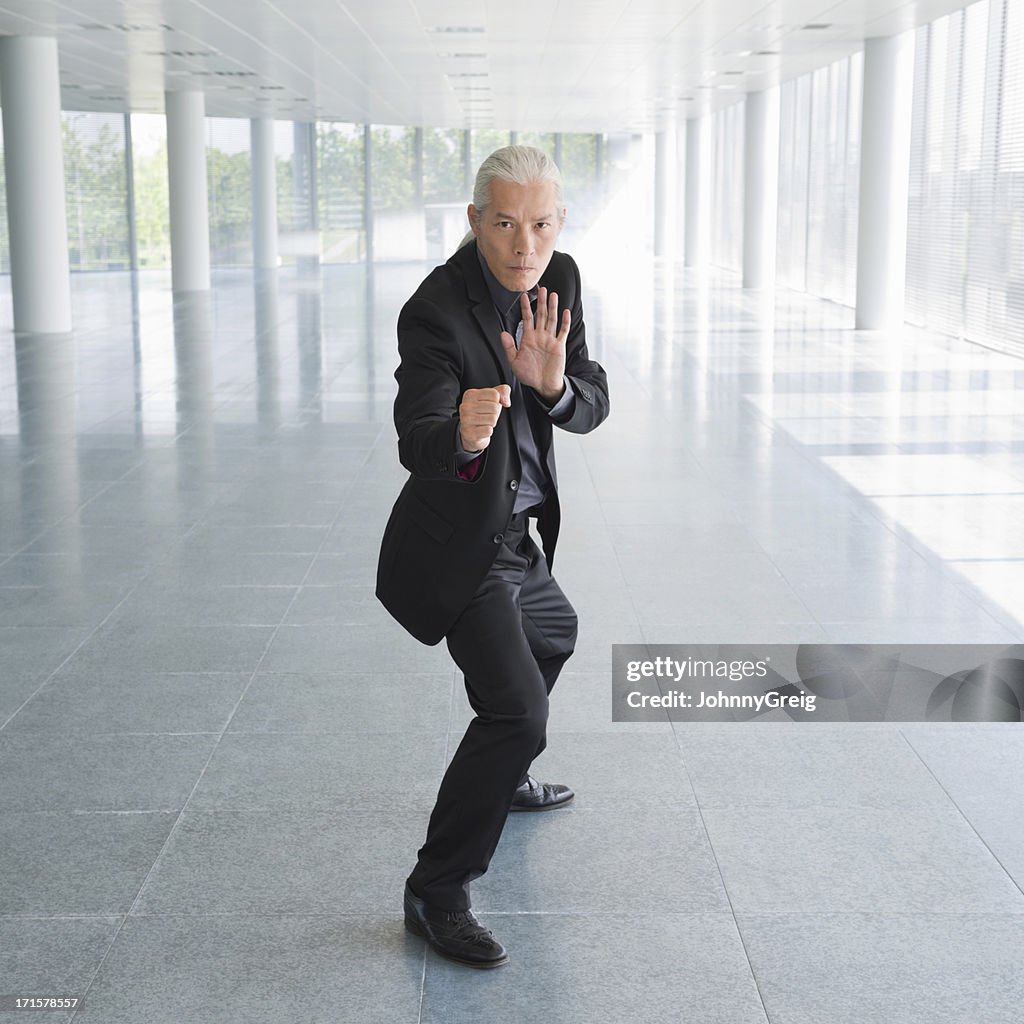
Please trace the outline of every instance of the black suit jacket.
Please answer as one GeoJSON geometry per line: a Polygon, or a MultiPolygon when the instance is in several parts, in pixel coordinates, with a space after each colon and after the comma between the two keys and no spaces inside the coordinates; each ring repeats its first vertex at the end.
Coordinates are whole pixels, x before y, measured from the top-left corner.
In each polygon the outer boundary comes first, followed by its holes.
{"type": "MultiPolygon", "coordinates": [[[[521,468],[510,412],[503,409],[484,455],[482,469],[471,483],[458,478],[455,458],[459,404],[465,390],[512,383],[512,374],[501,343],[496,313],[479,264],[475,241],[465,246],[428,276],[401,310],[398,322],[400,364],[395,374],[399,388],[394,407],[399,457],[410,476],[397,499],[383,535],[378,566],[376,594],[388,610],[414,637],[429,645],[439,642],[471,599],[492,564],[512,515],[521,468]]],[[[556,425],[575,433],[589,432],[605,418],[609,409],[606,375],[601,366],[587,356],[578,268],[570,256],[555,251],[540,284],[558,293],[559,307],[572,310],[565,371],[577,395],[571,418],[556,425]]],[[[550,416],[532,389],[521,389],[540,452],[554,487],[544,504],[538,525],[549,567],[553,560],[560,518],[550,416]]]]}

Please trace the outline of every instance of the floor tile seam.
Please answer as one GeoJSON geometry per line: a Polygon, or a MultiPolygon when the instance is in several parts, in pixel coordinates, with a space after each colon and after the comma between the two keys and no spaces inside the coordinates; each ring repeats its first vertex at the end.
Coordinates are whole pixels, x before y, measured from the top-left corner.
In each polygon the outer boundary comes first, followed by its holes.
{"type": "MultiPolygon", "coordinates": [[[[65,739],[79,741],[86,739],[143,738],[164,738],[220,736],[219,730],[163,731],[124,730],[96,732],[83,728],[79,730],[50,730],[43,728],[21,728],[10,736],[34,737],[36,743],[43,739],[65,739]]],[[[349,728],[327,729],[229,729],[228,734],[232,736],[262,737],[267,736],[313,736],[334,738],[372,735],[382,737],[408,734],[410,730],[405,727],[379,730],[369,733],[358,725],[349,728]]],[[[428,730],[412,730],[414,734],[428,730]]]]}
{"type": "MultiPolygon", "coordinates": [[[[598,486],[594,476],[593,466],[585,446],[581,446],[583,460],[592,491],[597,496],[604,536],[611,546],[614,555],[619,578],[625,581],[622,559],[612,539],[611,532],[611,526],[608,522],[604,504],[601,500],[602,491],[598,486]]],[[[651,398],[650,392],[646,385],[626,366],[626,372],[633,378],[633,382],[649,402],[651,398]]],[[[641,621],[631,592],[627,586],[627,595],[634,620],[640,625],[641,621]]]]}
{"type": "MultiPolygon", "coordinates": [[[[144,912],[131,915],[133,920],[197,920],[246,919],[263,920],[269,918],[298,919],[319,919],[351,921],[362,921],[367,919],[382,920],[391,923],[401,923],[404,918],[402,910],[389,909],[385,910],[368,909],[361,911],[233,911],[195,913],[179,912],[144,912]]],[[[32,917],[25,915],[0,915],[0,921],[7,919],[69,920],[81,918],[95,920],[111,920],[125,915],[118,914],[98,915],[36,915],[32,917]]],[[[637,920],[645,920],[638,916],[637,920]]]]}
{"type": "Polygon", "coordinates": [[[896,920],[919,921],[939,921],[944,919],[953,925],[965,920],[983,921],[993,919],[1017,922],[1024,920],[1024,912],[1011,910],[966,910],[962,911],[944,910],[851,910],[838,908],[825,910],[740,910],[738,918],[784,918],[789,919],[806,917],[819,919],[830,918],[896,920]]]}
{"type": "MultiPolygon", "coordinates": [[[[672,719],[667,708],[661,708],[663,718],[652,720],[645,720],[643,724],[650,724],[658,726],[669,725],[678,753],[686,771],[685,762],[682,758],[682,751],[679,745],[672,719]]],[[[645,623],[641,619],[640,626],[640,632],[643,638],[643,645],[648,648],[654,646],[665,646],[649,639],[649,630],[662,628],[657,624],[645,623]]],[[[660,681],[656,681],[659,694],[664,695],[660,681]]],[[[692,780],[687,770],[687,779],[693,792],[692,780]]]]}
{"type": "MultiPolygon", "coordinates": [[[[877,502],[871,500],[873,496],[864,493],[822,461],[820,455],[813,457],[807,455],[807,462],[816,466],[823,477],[830,478],[835,482],[851,504],[856,500],[858,511],[866,511],[868,521],[873,519],[880,524],[927,563],[938,568],[946,568],[947,560],[943,559],[914,534],[906,530],[888,515],[883,512],[877,502]]],[[[966,588],[961,587],[975,604],[980,603],[966,588]]],[[[794,444],[795,448],[803,454],[803,445],[794,444]]]]}
{"type": "MultiPolygon", "coordinates": [[[[258,673],[263,661],[282,625],[288,612],[296,600],[299,590],[297,589],[282,618],[282,622],[276,626],[265,647],[256,666],[251,674],[247,683],[243,691],[227,719],[223,728],[220,732],[217,740],[214,744],[206,763],[199,775],[189,795],[180,809],[176,813],[177,815],[168,833],[167,837],[163,843],[140,886],[127,912],[113,935],[109,944],[102,956],[86,987],[84,995],[87,995],[111,953],[124,926],[125,921],[132,915],[134,909],[137,904],[146,885],[152,876],[154,870],[166,850],[172,839],[191,798],[195,795],[196,789],[202,780],[211,761],[215,755],[219,745],[220,740],[226,732],[229,725],[241,704],[258,673]]],[[[111,616],[138,587],[152,574],[152,571],[145,574],[125,596],[111,612],[82,643],[72,653],[47,679],[46,683],[63,665],[67,664],[68,660],[80,649],[111,616]]],[[[199,528],[202,521],[203,520],[199,519],[186,530],[182,536],[181,541],[185,540],[190,534],[199,528]]],[[[345,504],[343,503],[329,526],[333,527],[344,510],[345,504]]],[[[310,562],[302,581],[304,583],[310,572],[316,556],[314,555],[310,562]]],[[[174,440],[176,440],[193,427],[189,426],[183,431],[179,431],[174,440]]],[[[360,469],[365,467],[370,454],[369,451],[361,464],[360,469]]],[[[317,554],[322,550],[327,537],[327,531],[325,531],[325,537],[321,545],[317,550],[317,554]]],[[[72,1022],[77,1015],[77,1011],[71,1018],[72,1022]]],[[[0,731],[2,731],[3,726],[0,726],[0,731]]]]}
{"type": "MultiPolygon", "coordinates": [[[[282,625],[296,600],[301,588],[301,582],[282,616],[281,620],[273,630],[249,678],[211,749],[205,763],[199,773],[188,796],[179,811],[128,909],[125,919],[132,915],[154,871],[170,845],[194,795],[202,781],[209,766],[216,754],[221,742],[269,652],[282,625]]],[[[123,920],[114,933],[83,994],[83,999],[87,996],[110,954],[124,925],[123,920]]],[[[307,569],[302,582],[307,579],[331,529],[337,524],[348,502],[343,501],[340,505],[307,569]]],[[[199,527],[201,520],[197,520],[185,534],[183,539],[199,527]]],[[[368,449],[359,468],[364,469],[371,455],[368,449]]],[[[141,584],[141,579],[131,593],[141,584]]],[[[77,1010],[70,1020],[75,1020],[77,1010]]],[[[143,579],[150,577],[148,572],[143,579]]]]}
{"type": "Polygon", "coordinates": [[[893,498],[915,498],[942,499],[981,498],[1024,497],[1024,486],[1022,489],[1009,491],[1005,490],[987,491],[978,490],[972,491],[965,490],[949,491],[926,491],[892,492],[869,494],[865,492],[858,491],[861,497],[873,503],[873,499],[880,498],[888,499],[893,498]]]}
{"type": "MultiPolygon", "coordinates": [[[[724,921],[743,917],[824,918],[828,917],[898,919],[946,919],[953,923],[968,919],[985,920],[994,918],[1017,922],[1024,920],[1024,911],[999,910],[977,911],[885,910],[853,910],[841,909],[815,910],[740,910],[734,914],[732,910],[685,910],[659,909],[649,912],[630,910],[631,903],[620,909],[585,911],[563,910],[539,911],[505,911],[489,908],[478,900],[473,909],[490,918],[605,918],[628,922],[632,920],[642,923],[653,918],[676,918],[682,920],[707,917],[720,918],[724,921]]],[[[354,917],[378,916],[369,912],[346,911],[335,914],[331,912],[306,915],[296,911],[293,916],[331,916],[354,917]]]]}
{"type": "MultiPolygon", "coordinates": [[[[403,912],[390,906],[385,908],[369,907],[364,910],[344,910],[250,911],[242,910],[190,912],[178,911],[111,912],[81,913],[0,912],[0,924],[27,922],[71,922],[80,921],[126,923],[128,919],[135,921],[193,921],[216,920],[317,919],[347,921],[371,920],[398,923],[403,920],[403,912]]],[[[828,910],[740,910],[738,918],[810,918],[821,919],[832,918],[925,921],[947,920],[951,925],[965,920],[984,921],[994,919],[1010,922],[1022,921],[1021,911],[850,910],[832,909],[828,910]]],[[[685,921],[702,918],[733,920],[734,916],[730,910],[686,910],[660,909],[652,912],[640,912],[630,909],[631,903],[619,909],[585,911],[571,910],[535,910],[513,911],[490,909],[478,900],[474,910],[490,919],[582,920],[603,919],[619,922],[644,924],[653,918],[685,921]]]]}
{"type": "MultiPolygon", "coordinates": [[[[139,900],[153,871],[168,847],[200,784],[225,735],[227,735],[234,717],[257,676],[265,659],[298,597],[305,580],[309,575],[330,531],[334,527],[344,511],[346,503],[343,501],[326,531],[316,552],[311,559],[303,579],[296,588],[278,623],[274,626],[259,659],[237,699],[222,728],[217,733],[209,755],[198,775],[188,796],[178,811],[178,816],[156,856],[132,903],[129,914],[133,911],[139,900]]],[[[364,468],[370,456],[368,451],[360,468],[364,468]]],[[[201,522],[197,522],[189,532],[199,528],[201,522]]],[[[280,810],[280,808],[269,807],[265,810],[280,810]]]]}
{"type": "MultiPolygon", "coordinates": [[[[0,724],[0,736],[9,724],[52,680],[102,629],[150,576],[153,570],[151,569],[146,572],[128,588],[117,603],[103,618],[80,642],[45,678],[40,684],[12,714],[0,724]]],[[[65,516],[60,522],[70,517],[65,516]]]]}
{"type": "Polygon", "coordinates": [[[900,729],[900,735],[912,752],[924,766],[940,788],[946,795],[949,801],[964,822],[1016,889],[1024,896],[1024,885],[1015,878],[978,831],[954,797],[949,792],[933,770],[915,746],[905,730],[900,729]]]}
{"type": "MultiPolygon", "coordinates": [[[[123,480],[131,470],[131,468],[114,480],[107,482],[106,486],[71,512],[67,513],[45,527],[37,534],[31,537],[27,542],[4,559],[0,561],[0,567],[4,566],[15,557],[27,553],[27,549],[40,540],[49,531],[64,524],[77,515],[94,500],[104,494],[112,487],[123,480]]],[[[0,726],[1,731],[4,726],[0,726]]]]}
{"type": "MultiPolygon", "coordinates": [[[[342,807],[350,813],[364,813],[368,818],[381,812],[366,808],[364,803],[349,804],[342,798],[303,803],[283,796],[278,803],[220,803],[200,804],[190,808],[191,813],[198,815],[275,816],[289,816],[292,812],[306,816],[328,817],[342,807]]],[[[65,807],[53,806],[38,808],[0,807],[0,816],[40,817],[132,816],[182,814],[186,808],[182,806],[121,808],[113,807],[65,807]]],[[[688,817],[699,811],[696,805],[680,804],[678,800],[663,800],[638,807],[624,795],[620,800],[596,806],[567,808],[563,814],[586,819],[634,817],[647,818],[653,810],[668,810],[688,817]]],[[[805,813],[825,811],[876,810],[881,808],[856,805],[848,807],[832,804],[822,804],[793,808],[759,805],[757,809],[779,813],[805,813]]],[[[701,808],[714,814],[722,812],[731,813],[748,812],[753,808],[746,806],[717,807],[701,808]]],[[[409,796],[408,786],[400,789],[396,787],[394,795],[409,796]]],[[[686,822],[682,819],[670,823],[682,827],[686,822]]],[[[884,808],[898,813],[906,808],[884,808]]],[[[702,825],[707,825],[702,815],[702,825]]]]}
{"type": "MultiPolygon", "coordinates": [[[[1024,624],[1006,607],[984,593],[978,586],[967,579],[957,570],[955,562],[967,560],[943,559],[935,555],[944,571],[953,575],[957,578],[949,580],[952,586],[972,604],[995,622],[1017,633],[1024,637],[1024,624]]],[[[1013,561],[1024,562],[1024,558],[1012,559],[987,559],[983,561],[1013,561]]]]}
{"type": "Polygon", "coordinates": [[[935,793],[928,794],[920,793],[902,803],[871,803],[859,801],[832,801],[818,800],[802,804],[791,805],[764,800],[755,802],[725,804],[714,802],[706,802],[702,804],[702,809],[713,814],[720,812],[742,812],[761,811],[788,815],[793,814],[832,812],[854,813],[859,812],[890,812],[894,816],[900,819],[909,807],[920,808],[922,799],[928,799],[935,802],[936,808],[947,805],[948,794],[935,793]]]}
{"type": "Polygon", "coordinates": [[[714,862],[722,891],[725,896],[735,932],[740,942],[747,964],[748,974],[754,985],[765,1021],[771,1024],[772,1020],[766,1006],[763,992],[747,944],[740,927],[732,897],[728,889],[718,854],[714,846],[703,810],[687,764],[677,731],[673,728],[672,733],[682,767],[688,782],[696,811],[699,817],[705,840],[714,862]]]}
{"type": "Polygon", "coordinates": [[[797,601],[807,612],[809,622],[823,629],[823,626],[819,619],[808,606],[791,580],[782,569],[772,554],[751,530],[741,523],[741,527],[760,553],[768,562],[790,590],[797,601]]]}
{"type": "Polygon", "coordinates": [[[1008,562],[1017,563],[1024,563],[1024,556],[1008,556],[1004,557],[974,557],[946,559],[947,564],[954,566],[962,564],[967,564],[971,565],[978,564],[990,564],[988,563],[1000,564],[1008,562]]]}
{"type": "MultiPolygon", "coordinates": [[[[1009,617],[1017,625],[1009,627],[1024,632],[1024,625],[1014,618],[1009,611],[980,592],[978,588],[962,577],[951,564],[961,561],[971,561],[971,559],[947,559],[942,557],[921,538],[891,517],[883,515],[879,506],[871,505],[868,509],[876,519],[905,546],[920,558],[932,569],[946,573],[954,573],[958,578],[947,581],[960,593],[998,625],[1008,626],[1008,623],[1001,621],[991,609],[996,608],[1009,617]]],[[[1014,559],[985,559],[985,561],[1015,560],[1024,562],[1024,557],[1014,559]]]]}
{"type": "Polygon", "coordinates": [[[24,818],[34,818],[57,817],[118,816],[125,817],[132,816],[180,814],[181,808],[175,807],[162,808],[158,807],[117,808],[113,807],[67,807],[52,806],[37,809],[13,807],[0,807],[0,820],[5,816],[18,816],[24,818]]]}
{"type": "Polygon", "coordinates": [[[421,954],[421,973],[419,985],[419,996],[417,1006],[416,1024],[422,1024],[425,995],[427,967],[428,960],[427,955],[428,944],[424,942],[421,954]]]}
{"type": "MultiPolygon", "coordinates": [[[[1024,639],[1024,623],[1002,605],[995,603],[992,599],[979,597],[976,603],[981,610],[998,624],[1003,626],[1010,632],[1015,634],[1018,640],[1024,639]]],[[[969,584],[961,588],[968,591],[970,597],[970,590],[977,589],[969,584]]]]}
{"type": "Polygon", "coordinates": [[[106,921],[112,923],[124,917],[123,913],[114,912],[108,913],[70,913],[66,914],[54,913],[49,914],[36,912],[31,912],[22,914],[0,911],[0,923],[12,921],[75,921],[79,920],[92,921],[106,921]]]}

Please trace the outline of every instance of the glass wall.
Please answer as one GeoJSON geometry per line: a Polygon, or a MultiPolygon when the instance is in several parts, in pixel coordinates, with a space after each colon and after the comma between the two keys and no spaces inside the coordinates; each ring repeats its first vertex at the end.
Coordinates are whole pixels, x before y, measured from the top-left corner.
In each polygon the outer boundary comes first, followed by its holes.
{"type": "Polygon", "coordinates": [[[370,165],[369,170],[372,185],[373,253],[375,260],[425,259],[425,237],[422,176],[422,152],[420,138],[416,129],[396,126],[373,126],[371,133],[370,165]]]}
{"type": "Polygon", "coordinates": [[[910,321],[1024,356],[1024,10],[1008,0],[983,0],[917,30],[905,311],[910,321]]]}
{"type": "MultiPolygon", "coordinates": [[[[1009,0],[983,0],[922,27],[916,33],[905,305],[908,321],[1024,355],[1024,7],[1009,0]]],[[[447,258],[466,231],[467,179],[489,152],[510,142],[510,131],[277,122],[275,131],[280,252],[285,265],[303,257],[324,262],[447,258]]],[[[781,85],[777,255],[777,283],[850,305],[854,303],[863,55],[858,53],[781,85]]],[[[69,256],[72,271],[130,269],[133,215],[136,266],[141,270],[170,267],[166,124],[163,115],[62,112],[69,256]]],[[[570,214],[568,247],[582,241],[614,248],[627,220],[626,192],[634,209],[650,189],[653,170],[648,136],[522,133],[515,138],[556,156],[561,162],[570,214]]],[[[252,265],[250,121],[209,117],[206,122],[211,258],[213,266],[252,265]]],[[[709,195],[712,261],[734,270],[741,266],[743,102],[716,113],[712,120],[712,171],[709,195]]],[[[10,271],[7,218],[0,159],[0,273],[10,271]]],[[[650,239],[634,238],[635,222],[629,236],[642,253],[650,239]]]]}
{"type": "Polygon", "coordinates": [[[320,257],[323,262],[332,263],[357,261],[366,258],[367,241],[364,211],[364,126],[338,122],[318,122],[316,126],[316,172],[315,191],[318,201],[316,207],[319,215],[320,257]]]}
{"type": "Polygon", "coordinates": [[[516,138],[517,144],[531,146],[543,151],[553,158],[555,158],[555,133],[518,132],[516,138]]]}
{"type": "Polygon", "coordinates": [[[423,130],[423,190],[424,202],[428,204],[447,203],[467,203],[470,198],[465,192],[463,185],[463,144],[464,134],[463,130],[427,128],[423,130]]]}
{"type": "Polygon", "coordinates": [[[856,300],[856,275],[863,56],[858,54],[813,72],[811,90],[811,144],[809,156],[807,216],[807,291],[852,307],[856,300]]]}
{"type": "Polygon", "coordinates": [[[10,272],[9,234],[8,229],[6,195],[6,181],[5,164],[3,156],[2,111],[0,111],[0,273],[5,274],[10,272]]]}
{"type": "Polygon", "coordinates": [[[608,147],[604,136],[589,134],[563,133],[560,137],[560,164],[564,185],[566,204],[569,210],[569,225],[585,227],[593,223],[603,205],[607,175],[608,147]]]}
{"type": "Polygon", "coordinates": [[[129,235],[125,118],[123,114],[69,112],[62,112],[62,124],[69,261],[71,271],[131,269],[129,235]]]}
{"type": "MultiPolygon", "coordinates": [[[[466,131],[382,125],[367,126],[340,122],[307,123],[275,122],[279,246],[284,266],[302,259],[330,263],[382,260],[447,259],[467,230],[465,209],[471,198],[465,186],[466,131]]],[[[168,269],[170,261],[166,120],[162,115],[115,115],[66,112],[64,120],[69,242],[72,270],[130,268],[126,141],[130,124],[131,162],[139,269],[168,269]]],[[[251,133],[247,119],[206,118],[206,141],[211,267],[252,265],[251,133]]],[[[594,135],[522,134],[519,141],[561,154],[573,229],[589,222],[598,207],[607,149],[594,135]]],[[[509,141],[509,131],[470,132],[470,150],[475,162],[509,141]]],[[[8,270],[7,235],[4,229],[0,252],[0,270],[8,270]]]]}
{"type": "Polygon", "coordinates": [[[454,251],[467,230],[466,207],[471,198],[465,187],[464,153],[465,135],[464,130],[426,128],[422,130],[423,150],[424,256],[440,263],[454,251]]]}
{"type": "Polygon", "coordinates": [[[138,254],[138,265],[140,270],[170,267],[169,209],[167,163],[166,121],[162,115],[131,114],[131,127],[135,217],[138,254]]]}
{"type": "Polygon", "coordinates": [[[490,129],[473,129],[471,133],[471,158],[472,170],[473,174],[486,157],[495,150],[510,144],[511,135],[510,131],[501,131],[490,129]]]}
{"type": "Polygon", "coordinates": [[[856,300],[856,253],[863,56],[857,54],[782,85],[780,97],[780,140],[777,269],[778,283],[852,306],[856,300]]]}
{"type": "Polygon", "coordinates": [[[207,118],[207,169],[211,267],[252,265],[252,245],[251,143],[250,122],[244,119],[207,118]]]}
{"type": "Polygon", "coordinates": [[[782,84],[780,92],[779,197],[778,212],[776,281],[783,286],[802,291],[807,288],[807,233],[809,197],[811,77],[806,75],[782,84]]]}
{"type": "Polygon", "coordinates": [[[744,142],[745,103],[740,102],[718,112],[712,118],[712,175],[711,262],[718,266],[738,271],[742,269],[744,142]]]}

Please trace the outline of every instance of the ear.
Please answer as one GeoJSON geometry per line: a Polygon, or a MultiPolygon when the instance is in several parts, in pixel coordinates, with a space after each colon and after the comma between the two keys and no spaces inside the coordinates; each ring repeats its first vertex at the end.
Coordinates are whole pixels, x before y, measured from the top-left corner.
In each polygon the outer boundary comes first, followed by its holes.
{"type": "Polygon", "coordinates": [[[470,203],[467,208],[467,215],[470,227],[474,235],[479,235],[479,216],[475,207],[474,204],[470,203]]]}
{"type": "Polygon", "coordinates": [[[558,222],[558,234],[560,235],[563,228],[565,224],[567,215],[567,208],[563,207],[559,213],[558,222]]]}

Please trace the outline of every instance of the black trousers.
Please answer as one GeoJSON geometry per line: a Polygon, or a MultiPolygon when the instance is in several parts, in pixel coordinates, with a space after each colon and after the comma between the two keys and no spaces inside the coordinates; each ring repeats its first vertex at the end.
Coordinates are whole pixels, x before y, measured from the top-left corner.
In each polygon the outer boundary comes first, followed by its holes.
{"type": "Polygon", "coordinates": [[[576,613],[547,569],[545,558],[528,533],[526,512],[515,515],[490,571],[446,638],[449,651],[463,673],[468,697],[475,714],[442,781],[425,840],[409,882],[416,894],[433,905],[454,911],[470,908],[469,883],[484,874],[500,838],[515,789],[524,780],[530,764],[545,747],[549,694],[561,669],[574,650],[577,631],[576,613]]]}

